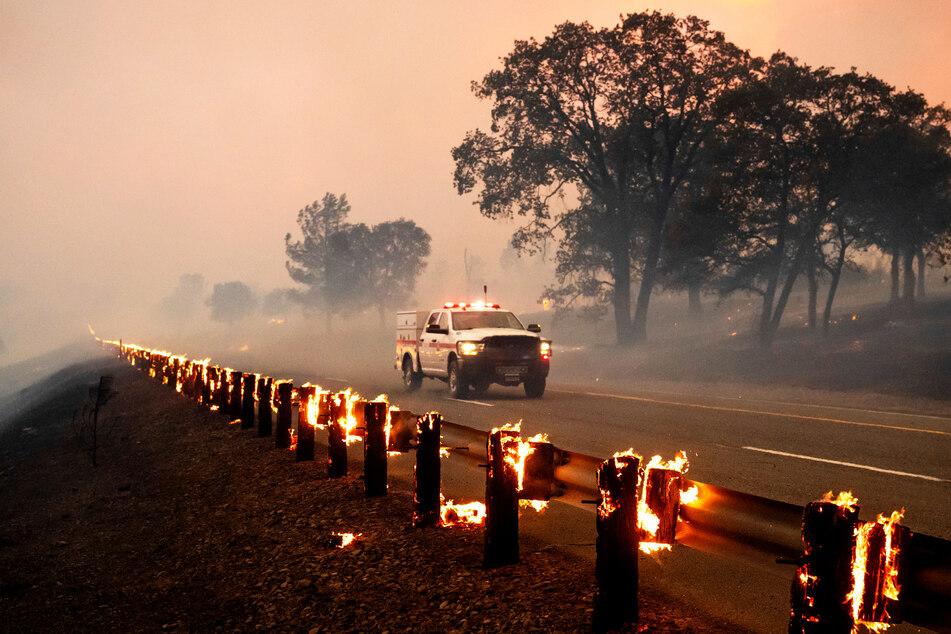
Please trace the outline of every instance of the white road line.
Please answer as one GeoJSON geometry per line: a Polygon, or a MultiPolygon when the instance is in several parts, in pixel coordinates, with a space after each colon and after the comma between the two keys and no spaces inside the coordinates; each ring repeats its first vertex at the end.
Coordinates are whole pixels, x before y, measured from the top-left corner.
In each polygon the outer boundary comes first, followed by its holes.
{"type": "Polygon", "coordinates": [[[454,401],[462,403],[479,405],[486,407],[492,407],[496,406],[493,404],[472,400],[450,398],[447,397],[446,400],[454,401]]]}
{"type": "Polygon", "coordinates": [[[870,427],[890,429],[902,431],[940,435],[951,435],[950,431],[937,430],[863,422],[823,417],[750,409],[708,405],[697,403],[681,402],[642,397],[596,392],[568,392],[572,394],[581,394],[594,397],[610,398],[677,406],[708,410],[762,415],[767,416],[843,424],[870,427]]]}
{"type": "Polygon", "coordinates": [[[895,475],[915,478],[938,482],[949,482],[949,480],[918,474],[909,473],[885,469],[853,463],[790,453],[779,451],[746,446],[741,449],[812,461],[851,467],[895,475]]]}

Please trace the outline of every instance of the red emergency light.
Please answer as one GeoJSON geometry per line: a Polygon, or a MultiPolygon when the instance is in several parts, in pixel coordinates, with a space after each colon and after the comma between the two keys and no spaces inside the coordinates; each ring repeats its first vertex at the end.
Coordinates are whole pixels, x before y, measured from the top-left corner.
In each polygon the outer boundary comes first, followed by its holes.
{"type": "Polygon", "coordinates": [[[450,302],[446,301],[443,306],[446,309],[460,309],[465,310],[470,308],[473,309],[496,309],[500,308],[499,303],[489,302],[450,302]]]}

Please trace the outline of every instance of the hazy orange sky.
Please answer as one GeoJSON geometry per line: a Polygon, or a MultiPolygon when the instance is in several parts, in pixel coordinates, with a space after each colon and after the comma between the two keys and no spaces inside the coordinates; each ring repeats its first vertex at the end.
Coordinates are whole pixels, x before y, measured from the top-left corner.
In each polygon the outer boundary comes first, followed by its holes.
{"type": "Polygon", "coordinates": [[[781,49],[807,63],[872,73],[897,86],[916,88],[933,103],[951,103],[951,2],[926,0],[909,3],[879,0],[723,0],[654,2],[561,1],[405,2],[73,1],[0,0],[0,338],[22,338],[27,321],[33,337],[53,328],[82,329],[93,320],[118,329],[129,305],[147,306],[170,293],[182,273],[202,272],[209,283],[240,280],[264,290],[291,284],[284,269],[283,235],[296,229],[296,211],[329,191],[348,194],[353,207],[351,221],[374,223],[403,216],[414,220],[434,236],[432,267],[439,266],[445,288],[459,284],[464,248],[494,268],[513,227],[482,219],[470,200],[453,192],[451,150],[469,130],[488,123],[488,105],[473,98],[469,84],[497,66],[517,38],[544,37],[559,22],[587,20],[597,26],[616,24],[619,14],[649,9],[702,16],[738,45],[762,56],[781,49]]]}

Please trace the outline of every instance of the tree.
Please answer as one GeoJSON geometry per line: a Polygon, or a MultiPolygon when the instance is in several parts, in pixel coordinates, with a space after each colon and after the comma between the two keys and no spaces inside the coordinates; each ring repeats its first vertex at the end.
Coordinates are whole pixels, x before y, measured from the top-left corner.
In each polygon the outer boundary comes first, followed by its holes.
{"type": "MultiPolygon", "coordinates": [[[[514,243],[529,250],[571,227],[576,232],[561,242],[563,248],[575,244],[587,248],[577,217],[597,223],[590,234],[604,241],[596,249],[609,257],[603,272],[613,307],[618,344],[646,340],[647,313],[668,218],[674,199],[694,167],[698,151],[713,129],[715,101],[743,77],[749,57],[698,18],[646,13],[628,15],[617,28],[596,30],[588,24],[562,23],[545,41],[518,41],[500,69],[489,73],[473,89],[479,98],[493,100],[491,130],[470,132],[454,150],[456,190],[462,195],[480,187],[476,202],[482,214],[492,218],[525,217],[526,222],[515,235],[514,243]],[[644,244],[637,267],[642,274],[633,321],[631,316],[632,246],[639,238],[644,244]],[[552,200],[570,198],[570,208],[561,213],[551,210],[552,200]]],[[[582,256],[578,262],[586,271],[592,262],[582,256]]],[[[583,286],[595,279],[585,273],[583,286]]]]}
{"type": "Polygon", "coordinates": [[[230,323],[246,318],[251,315],[257,305],[257,298],[250,287],[239,281],[215,284],[212,295],[207,299],[207,305],[211,307],[211,318],[216,321],[230,323]]]}
{"type": "Polygon", "coordinates": [[[297,299],[307,308],[323,310],[330,330],[333,315],[350,310],[352,301],[360,294],[361,279],[357,271],[357,252],[353,245],[356,231],[362,234],[368,229],[364,225],[358,229],[346,222],[351,209],[345,193],[339,197],[329,192],[319,201],[315,201],[299,211],[297,220],[302,236],[302,240],[292,242],[290,232],[285,235],[286,268],[292,280],[304,286],[304,290],[298,292],[297,299]]]}
{"type": "Polygon", "coordinates": [[[369,281],[372,299],[376,306],[382,323],[386,323],[386,310],[408,301],[415,291],[416,280],[426,266],[425,260],[430,254],[430,245],[431,239],[428,233],[412,221],[401,218],[395,221],[384,222],[373,226],[370,232],[367,248],[369,257],[369,281]]]}
{"type": "Polygon", "coordinates": [[[159,306],[159,311],[163,316],[171,321],[182,321],[193,318],[198,312],[205,296],[205,280],[202,274],[195,273],[182,275],[179,279],[177,287],[170,295],[162,299],[159,306]]]}
{"type": "Polygon", "coordinates": [[[951,113],[943,107],[929,107],[922,94],[910,90],[890,96],[887,110],[859,141],[860,160],[856,162],[853,180],[856,185],[850,193],[852,199],[867,210],[868,215],[863,227],[863,241],[892,256],[892,301],[901,303],[905,312],[910,314],[914,311],[915,281],[914,260],[932,245],[940,244],[940,238],[951,226],[951,136],[948,129],[951,113]],[[904,280],[902,288],[898,288],[898,275],[901,268],[904,280]]]}
{"type": "Polygon", "coordinates": [[[330,330],[333,315],[357,312],[375,306],[383,320],[387,308],[407,300],[414,290],[417,277],[425,267],[425,258],[430,254],[430,238],[427,232],[411,221],[403,219],[381,223],[371,228],[364,224],[351,224],[346,221],[351,209],[345,195],[337,196],[327,193],[321,201],[312,203],[298,213],[298,222],[303,240],[292,241],[290,232],[285,237],[288,271],[292,279],[305,287],[295,295],[304,306],[323,310],[330,330]]]}

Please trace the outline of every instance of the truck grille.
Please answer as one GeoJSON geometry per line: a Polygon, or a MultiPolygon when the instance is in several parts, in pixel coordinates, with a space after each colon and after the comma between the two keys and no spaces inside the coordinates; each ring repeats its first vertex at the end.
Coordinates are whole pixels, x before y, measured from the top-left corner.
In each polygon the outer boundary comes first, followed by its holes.
{"type": "Polygon", "coordinates": [[[485,347],[483,352],[494,357],[517,358],[529,358],[537,355],[539,348],[539,341],[536,337],[522,336],[496,336],[484,338],[485,347]]]}

